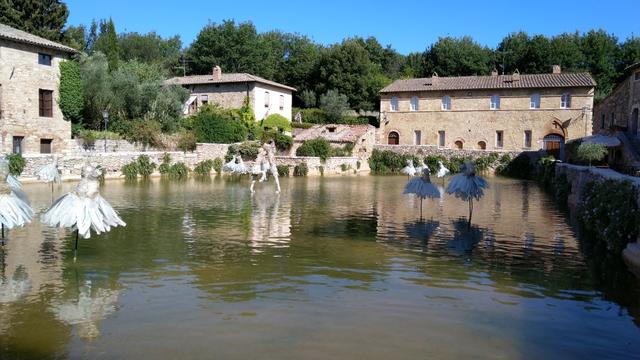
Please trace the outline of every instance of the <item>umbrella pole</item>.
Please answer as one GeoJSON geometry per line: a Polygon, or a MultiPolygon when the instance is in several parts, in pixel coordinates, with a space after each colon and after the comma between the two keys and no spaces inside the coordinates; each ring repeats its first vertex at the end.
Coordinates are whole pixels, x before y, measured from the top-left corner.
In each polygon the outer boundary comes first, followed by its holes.
{"type": "Polygon", "coordinates": [[[2,224],[1,227],[1,242],[3,247],[5,243],[4,238],[5,240],[4,231],[4,224],[2,224]]]}
{"type": "Polygon", "coordinates": [[[470,229],[471,225],[472,216],[473,210],[473,198],[470,198],[469,201],[469,212],[468,225],[468,229],[470,229]]]}
{"type": "Polygon", "coordinates": [[[75,241],[74,252],[74,262],[76,261],[78,245],[79,230],[77,228],[76,233],[75,241]]]}
{"type": "Polygon", "coordinates": [[[424,218],[423,217],[423,200],[424,199],[420,198],[420,219],[424,218]]]}
{"type": "Polygon", "coordinates": [[[54,189],[53,180],[51,183],[51,201],[53,204],[54,198],[54,189]]]}

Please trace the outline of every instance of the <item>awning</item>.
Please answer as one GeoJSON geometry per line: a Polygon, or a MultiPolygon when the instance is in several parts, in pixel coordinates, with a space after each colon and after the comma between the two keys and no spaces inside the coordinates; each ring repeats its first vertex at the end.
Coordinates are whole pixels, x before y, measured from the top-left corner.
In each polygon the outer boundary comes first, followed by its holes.
{"type": "Polygon", "coordinates": [[[188,115],[189,108],[192,103],[197,99],[197,96],[195,95],[191,95],[188,100],[187,100],[183,106],[182,111],[184,115],[188,115]]]}
{"type": "Polygon", "coordinates": [[[621,145],[620,141],[617,137],[601,135],[594,135],[582,138],[582,144],[600,144],[606,147],[617,147],[621,145]]]}

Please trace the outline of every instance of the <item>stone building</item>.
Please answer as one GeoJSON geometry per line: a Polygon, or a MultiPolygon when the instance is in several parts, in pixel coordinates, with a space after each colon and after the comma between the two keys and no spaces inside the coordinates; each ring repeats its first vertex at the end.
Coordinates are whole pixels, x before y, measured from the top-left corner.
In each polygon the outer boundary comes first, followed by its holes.
{"type": "Polygon", "coordinates": [[[5,153],[23,153],[27,154],[60,152],[66,150],[71,138],[71,124],[63,119],[63,115],[58,105],[60,72],[59,63],[77,51],[71,48],[5,25],[0,23],[0,152],[5,153]]]}
{"type": "Polygon", "coordinates": [[[429,78],[398,80],[381,90],[381,113],[380,144],[425,145],[435,146],[446,149],[467,149],[501,151],[523,151],[545,149],[556,156],[560,156],[566,140],[591,134],[591,116],[595,82],[589,73],[562,73],[560,67],[555,65],[551,74],[522,74],[499,75],[495,70],[488,76],[440,77],[435,74],[429,78]]]}
{"type": "Polygon", "coordinates": [[[279,114],[291,120],[292,102],[292,93],[297,89],[253,75],[244,73],[234,73],[224,74],[219,66],[214,66],[211,74],[176,77],[167,80],[166,84],[180,85],[190,90],[192,94],[184,105],[183,111],[184,115],[190,115],[196,113],[199,107],[206,104],[217,104],[224,108],[232,109],[242,107],[247,96],[255,114],[256,120],[261,120],[272,114],[279,114]]]}
{"type": "Polygon", "coordinates": [[[326,125],[315,125],[307,129],[294,129],[294,142],[290,154],[294,156],[297,149],[306,141],[318,138],[322,138],[328,141],[333,148],[342,148],[348,144],[353,144],[352,156],[367,160],[375,144],[376,127],[369,125],[324,124],[326,125]]]}
{"type": "Polygon", "coordinates": [[[628,67],[625,71],[625,75],[623,79],[604,100],[597,104],[594,109],[593,130],[594,133],[609,133],[609,130],[619,129],[624,131],[628,137],[638,139],[638,114],[640,107],[640,62],[628,67]]]}

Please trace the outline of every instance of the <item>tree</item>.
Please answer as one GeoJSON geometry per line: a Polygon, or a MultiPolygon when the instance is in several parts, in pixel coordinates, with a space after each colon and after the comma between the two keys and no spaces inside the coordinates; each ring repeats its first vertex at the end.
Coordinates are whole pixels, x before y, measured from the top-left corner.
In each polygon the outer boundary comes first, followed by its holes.
{"type": "Polygon", "coordinates": [[[608,34],[603,30],[591,30],[583,36],[581,44],[582,51],[585,56],[586,65],[598,84],[595,97],[599,100],[605,97],[612,89],[619,74],[616,69],[620,53],[617,38],[613,35],[608,34]]]}
{"type": "Polygon", "coordinates": [[[607,149],[604,145],[600,144],[583,144],[578,145],[577,152],[577,156],[579,160],[590,163],[589,164],[590,167],[593,161],[599,161],[603,159],[608,153],[607,149]]]}
{"type": "Polygon", "coordinates": [[[67,6],[59,0],[2,0],[0,3],[0,23],[8,25],[33,34],[39,36],[55,41],[59,41],[62,36],[62,30],[67,20],[69,13],[67,6]]]}
{"type": "Polygon", "coordinates": [[[99,52],[97,52],[92,55],[82,55],[79,62],[84,93],[84,107],[83,116],[85,124],[89,127],[95,129],[100,129],[102,120],[102,111],[108,109],[113,97],[111,86],[111,80],[106,56],[99,52]]]}
{"type": "Polygon", "coordinates": [[[618,71],[621,72],[628,66],[640,62],[640,37],[632,36],[625,41],[621,46],[621,50],[620,63],[618,67],[618,71]]]}
{"type": "Polygon", "coordinates": [[[82,113],[84,106],[84,100],[82,80],[80,72],[80,68],[78,62],[74,61],[62,61],[60,64],[60,75],[59,96],[58,103],[65,119],[74,123],[80,123],[82,120],[82,113]]]}
{"type": "Polygon", "coordinates": [[[317,100],[316,93],[312,90],[310,90],[306,89],[301,92],[299,96],[302,107],[307,108],[313,108],[317,106],[317,100]]]}
{"type": "Polygon", "coordinates": [[[349,105],[347,96],[339,93],[337,90],[331,89],[327,93],[320,96],[320,105],[321,109],[325,112],[327,116],[330,121],[338,122],[342,117],[344,112],[349,109],[349,105]]]}
{"type": "Polygon", "coordinates": [[[77,26],[70,26],[63,32],[62,41],[65,44],[81,52],[87,51],[87,47],[86,30],[84,25],[77,26]]]}
{"type": "Polygon", "coordinates": [[[112,71],[118,68],[118,65],[120,57],[118,43],[118,39],[113,21],[111,18],[108,20],[101,20],[99,24],[99,34],[92,45],[92,51],[100,51],[107,57],[109,70],[112,71]]]}
{"type": "Polygon", "coordinates": [[[132,31],[132,33],[123,33],[118,36],[118,44],[120,59],[124,61],[135,60],[149,64],[157,64],[161,66],[166,73],[172,72],[173,68],[178,65],[180,59],[182,43],[179,36],[164,39],[153,31],[143,35],[132,31]]]}
{"type": "Polygon", "coordinates": [[[563,71],[570,72],[581,72],[589,70],[585,66],[585,57],[581,50],[581,35],[577,32],[572,34],[566,33],[555,36],[550,40],[550,63],[561,65],[563,71]]]}
{"type": "Polygon", "coordinates": [[[494,66],[492,51],[488,48],[480,45],[473,41],[471,37],[466,36],[460,39],[449,37],[441,38],[426,51],[424,55],[425,59],[425,73],[430,75],[434,72],[441,76],[485,75],[490,73],[494,66]]]}

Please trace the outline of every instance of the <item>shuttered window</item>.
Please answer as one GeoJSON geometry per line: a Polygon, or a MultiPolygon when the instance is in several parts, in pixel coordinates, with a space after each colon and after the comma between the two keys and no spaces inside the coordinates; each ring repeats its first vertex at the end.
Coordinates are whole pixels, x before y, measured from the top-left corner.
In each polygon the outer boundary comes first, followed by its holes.
{"type": "Polygon", "coordinates": [[[53,117],[53,90],[47,90],[39,89],[39,117],[53,117]]]}

